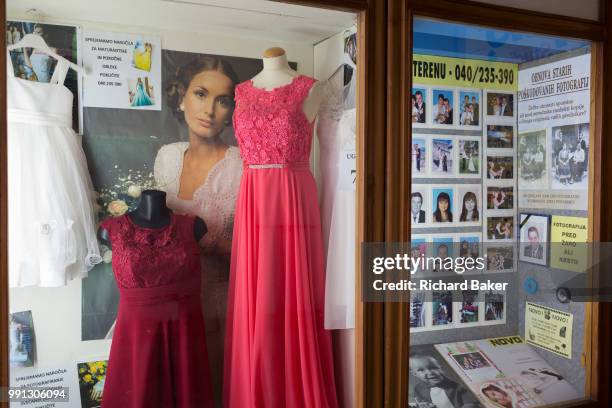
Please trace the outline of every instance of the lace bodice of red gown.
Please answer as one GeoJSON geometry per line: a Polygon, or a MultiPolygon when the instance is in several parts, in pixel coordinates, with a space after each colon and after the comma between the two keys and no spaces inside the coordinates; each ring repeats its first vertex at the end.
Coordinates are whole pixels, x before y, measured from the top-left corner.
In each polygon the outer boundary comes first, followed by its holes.
{"type": "Polygon", "coordinates": [[[315,80],[303,75],[298,75],[288,84],[268,91],[254,86],[252,81],[243,82],[236,87],[236,100],[241,101],[237,105],[233,116],[235,133],[240,149],[242,158],[245,164],[283,164],[299,162],[308,162],[311,150],[313,126],[306,116],[303,110],[303,104],[315,80]]]}
{"type": "Polygon", "coordinates": [[[128,214],[118,217],[105,220],[102,225],[108,231],[112,246],[113,268],[118,287],[124,289],[157,287],[192,281],[200,277],[200,261],[198,245],[193,236],[193,230],[194,218],[190,216],[172,214],[170,223],[166,227],[153,229],[135,225],[128,214]]]}

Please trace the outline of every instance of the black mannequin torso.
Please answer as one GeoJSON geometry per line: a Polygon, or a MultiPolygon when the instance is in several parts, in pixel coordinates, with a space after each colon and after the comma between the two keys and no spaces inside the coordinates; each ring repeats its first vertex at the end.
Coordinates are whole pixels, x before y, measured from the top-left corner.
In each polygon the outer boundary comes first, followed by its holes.
{"type": "MultiPolygon", "coordinates": [[[[170,223],[172,211],[166,206],[166,193],[158,190],[145,190],[142,193],[140,202],[135,210],[127,214],[131,221],[138,226],[146,228],[155,229],[163,228],[170,223]]],[[[198,243],[206,233],[207,228],[202,218],[196,217],[194,224],[194,237],[198,243]]],[[[110,238],[107,231],[103,228],[99,228],[98,235],[101,242],[109,247],[111,246],[110,238]]]]}

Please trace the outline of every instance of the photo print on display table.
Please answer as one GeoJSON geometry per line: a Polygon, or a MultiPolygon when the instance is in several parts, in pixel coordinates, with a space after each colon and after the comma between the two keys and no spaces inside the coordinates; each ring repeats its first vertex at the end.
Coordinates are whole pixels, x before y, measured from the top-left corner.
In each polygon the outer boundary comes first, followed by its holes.
{"type": "Polygon", "coordinates": [[[417,85],[412,88],[411,101],[411,119],[413,127],[423,127],[427,122],[428,97],[428,93],[427,88],[417,85]]]}
{"type": "Polygon", "coordinates": [[[449,127],[455,125],[454,90],[450,89],[439,89],[434,88],[432,91],[432,125],[435,127],[449,127]]]}
{"type": "Polygon", "coordinates": [[[454,148],[455,140],[451,138],[432,138],[431,166],[431,170],[430,174],[437,177],[454,175],[454,166],[455,162],[454,157],[454,148]]]}
{"type": "Polygon", "coordinates": [[[550,216],[546,215],[522,213],[520,215],[520,247],[519,260],[525,262],[546,266],[548,263],[548,248],[550,221],[550,216]]]}
{"type": "Polygon", "coordinates": [[[464,137],[466,138],[460,138],[458,142],[459,156],[458,171],[461,178],[481,178],[481,163],[480,142],[480,138],[476,137],[470,138],[464,137]]]}
{"type": "Polygon", "coordinates": [[[461,90],[459,93],[459,127],[464,128],[480,128],[481,118],[480,100],[481,92],[476,90],[461,90]]]}
{"type": "Polygon", "coordinates": [[[589,146],[589,123],[571,125],[556,127],[552,127],[552,159],[550,173],[552,181],[551,186],[552,189],[561,189],[584,190],[588,189],[588,168],[589,146]]]}
{"type": "MultiPolygon", "coordinates": [[[[538,130],[536,131],[527,132],[519,134],[519,142],[517,151],[518,159],[518,170],[519,184],[521,188],[530,189],[548,188],[547,154],[546,143],[546,130],[538,130]]],[[[569,154],[568,157],[567,169],[569,175],[569,154]]]]}
{"type": "Polygon", "coordinates": [[[457,373],[452,369],[431,344],[415,345],[410,345],[409,365],[408,400],[408,408],[425,408],[442,407],[442,405],[437,406],[433,401],[438,401],[436,394],[440,395],[440,389],[447,398],[441,397],[447,407],[481,408],[482,406],[475,395],[464,384],[457,373]]]}

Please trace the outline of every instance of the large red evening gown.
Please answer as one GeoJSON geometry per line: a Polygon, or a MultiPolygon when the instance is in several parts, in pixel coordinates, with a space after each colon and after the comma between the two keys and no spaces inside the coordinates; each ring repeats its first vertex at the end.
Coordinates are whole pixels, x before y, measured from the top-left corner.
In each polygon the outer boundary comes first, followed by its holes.
{"type": "Polygon", "coordinates": [[[297,76],[291,83],[271,91],[255,88],[250,81],[236,86],[236,107],[234,115],[234,128],[245,166],[241,182],[235,217],[228,302],[224,381],[224,406],[231,408],[336,408],[337,402],[330,331],[324,329],[324,305],[325,279],[323,263],[322,237],[316,185],[308,164],[311,147],[313,127],[303,112],[303,103],[315,81],[305,76],[297,76]]]}
{"type": "Polygon", "coordinates": [[[119,310],[112,342],[107,374],[102,399],[102,408],[180,408],[213,407],[213,398],[203,319],[200,305],[201,273],[199,248],[194,236],[194,217],[173,214],[169,225],[163,228],[151,229],[135,225],[128,215],[105,220],[102,225],[109,233],[113,254],[113,269],[120,292],[119,310]]]}

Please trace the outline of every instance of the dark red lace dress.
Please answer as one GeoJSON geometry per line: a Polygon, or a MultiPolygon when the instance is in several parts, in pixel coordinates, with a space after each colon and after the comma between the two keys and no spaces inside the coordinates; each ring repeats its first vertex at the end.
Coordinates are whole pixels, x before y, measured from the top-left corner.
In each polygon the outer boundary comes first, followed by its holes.
{"type": "Polygon", "coordinates": [[[194,217],[172,214],[170,225],[159,229],[150,229],[135,225],[128,216],[106,219],[101,225],[109,232],[113,254],[113,269],[120,292],[120,304],[112,344],[102,403],[103,408],[139,408],[143,407],[178,408],[213,407],[213,398],[200,299],[201,277],[200,254],[193,232],[194,217]]]}

